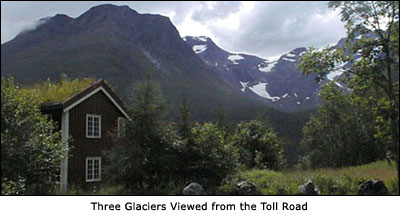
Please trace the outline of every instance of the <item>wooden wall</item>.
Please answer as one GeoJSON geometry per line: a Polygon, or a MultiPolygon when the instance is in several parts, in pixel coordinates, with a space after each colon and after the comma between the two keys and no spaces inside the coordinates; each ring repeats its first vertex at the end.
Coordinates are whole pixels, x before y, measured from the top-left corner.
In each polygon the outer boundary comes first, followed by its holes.
{"type": "MultiPolygon", "coordinates": [[[[117,125],[117,117],[123,117],[123,115],[114,105],[103,92],[100,91],[93,95],[81,103],[77,106],[70,110],[69,119],[69,130],[73,140],[69,144],[71,149],[70,152],[68,166],[68,184],[83,185],[91,183],[86,183],[85,175],[86,169],[86,157],[95,157],[102,156],[103,151],[110,148],[113,144],[110,132],[116,129],[117,125]],[[101,138],[86,138],[86,114],[90,114],[101,115],[101,138]]],[[[103,156],[102,158],[102,179],[104,179],[104,174],[103,169],[105,161],[103,156]]]]}

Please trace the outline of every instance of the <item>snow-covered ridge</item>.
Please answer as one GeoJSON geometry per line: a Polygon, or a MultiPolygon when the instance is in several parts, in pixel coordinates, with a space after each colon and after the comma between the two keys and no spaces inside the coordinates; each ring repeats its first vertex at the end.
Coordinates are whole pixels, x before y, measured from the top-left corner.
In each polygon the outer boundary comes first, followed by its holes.
{"type": "Polygon", "coordinates": [[[193,49],[193,51],[197,54],[199,54],[203,52],[207,49],[207,45],[194,45],[192,49],[193,49]]]}
{"type": "Polygon", "coordinates": [[[236,61],[241,60],[242,60],[245,58],[241,56],[236,54],[237,55],[232,55],[228,56],[228,58],[227,59],[232,61],[234,65],[235,64],[240,64],[236,61]]]}

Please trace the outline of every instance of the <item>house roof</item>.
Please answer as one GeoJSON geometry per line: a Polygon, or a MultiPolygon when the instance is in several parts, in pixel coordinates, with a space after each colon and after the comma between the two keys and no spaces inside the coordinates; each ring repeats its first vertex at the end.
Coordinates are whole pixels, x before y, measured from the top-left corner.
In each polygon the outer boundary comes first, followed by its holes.
{"type": "Polygon", "coordinates": [[[42,103],[41,108],[42,110],[57,109],[63,109],[64,111],[68,111],[81,103],[91,96],[95,94],[100,91],[102,91],[119,110],[123,113],[125,117],[129,119],[129,117],[126,112],[125,108],[125,104],[123,102],[115,93],[105,82],[105,81],[101,79],[93,83],[84,89],[77,92],[71,96],[64,100],[60,102],[48,102],[42,103]]]}

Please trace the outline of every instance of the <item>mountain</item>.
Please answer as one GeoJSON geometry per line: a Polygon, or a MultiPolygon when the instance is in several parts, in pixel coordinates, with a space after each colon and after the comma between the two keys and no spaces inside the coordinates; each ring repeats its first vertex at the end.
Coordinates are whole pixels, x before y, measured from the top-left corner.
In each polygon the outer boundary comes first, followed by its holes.
{"type": "MultiPolygon", "coordinates": [[[[266,102],[269,106],[282,111],[289,112],[295,112],[311,110],[316,108],[319,100],[318,93],[322,85],[330,81],[334,81],[339,87],[345,88],[343,83],[337,82],[344,70],[340,68],[349,65],[340,65],[336,71],[330,73],[326,76],[326,80],[319,83],[315,81],[316,75],[304,75],[297,69],[297,65],[302,54],[307,49],[303,47],[297,48],[283,55],[277,60],[273,61],[252,55],[231,53],[220,48],[209,38],[204,36],[195,37],[191,36],[186,36],[182,38],[191,49],[208,65],[215,68],[218,72],[218,75],[226,82],[239,89],[245,94],[260,101],[266,102]]],[[[345,39],[341,39],[332,49],[337,49],[343,46],[345,39]]]]}
{"type": "Polygon", "coordinates": [[[176,112],[181,100],[181,95],[186,95],[194,120],[208,120],[215,119],[217,107],[221,104],[227,112],[227,118],[236,121],[255,117],[257,112],[265,109],[265,103],[246,96],[236,87],[218,75],[218,71],[203,62],[195,53],[181,38],[178,32],[169,19],[163,16],[148,14],[140,14],[126,6],[102,5],[93,8],[76,18],[72,18],[61,14],[39,20],[40,25],[36,29],[21,33],[12,40],[1,45],[1,76],[14,76],[15,80],[23,84],[37,83],[47,79],[58,80],[63,73],[72,78],[91,77],[106,79],[112,85],[122,98],[127,101],[131,93],[131,84],[144,79],[150,71],[152,78],[159,82],[164,95],[169,102],[172,110],[176,112]]]}

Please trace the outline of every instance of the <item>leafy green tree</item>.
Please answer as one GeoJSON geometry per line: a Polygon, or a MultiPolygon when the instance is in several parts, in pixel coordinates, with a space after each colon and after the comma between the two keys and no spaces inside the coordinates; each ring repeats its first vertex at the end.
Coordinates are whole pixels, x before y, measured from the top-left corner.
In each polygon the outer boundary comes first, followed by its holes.
{"type": "Polygon", "coordinates": [[[217,124],[211,123],[197,124],[192,128],[192,132],[194,141],[191,152],[192,156],[191,164],[187,164],[191,171],[195,181],[197,181],[207,188],[219,186],[228,175],[234,173],[237,165],[237,150],[229,141],[226,132],[217,124]]]}
{"type": "Polygon", "coordinates": [[[65,150],[61,141],[59,132],[55,130],[55,124],[40,112],[37,96],[31,92],[21,91],[20,87],[14,84],[14,80],[2,78],[1,83],[1,167],[2,195],[17,194],[51,194],[57,192],[57,180],[60,171],[59,169],[65,150]]]}
{"type": "Polygon", "coordinates": [[[375,137],[381,140],[383,147],[389,149],[391,154],[395,159],[397,166],[397,171],[399,174],[399,26],[399,2],[395,1],[334,1],[329,3],[329,7],[335,9],[339,9],[341,16],[347,30],[347,38],[345,46],[341,49],[334,51],[329,47],[321,51],[310,48],[302,57],[299,64],[299,68],[306,74],[314,73],[318,74],[318,81],[324,78],[326,74],[332,71],[337,70],[339,65],[350,64],[349,69],[343,68],[347,77],[347,85],[351,90],[350,95],[354,104],[362,106],[370,110],[370,114],[374,115],[374,123],[376,127],[375,137]],[[359,60],[355,61],[356,54],[360,56],[359,60]]]}
{"type": "Polygon", "coordinates": [[[312,117],[310,121],[304,126],[304,136],[301,142],[301,145],[311,163],[311,166],[315,168],[322,167],[340,167],[354,165],[360,165],[376,161],[385,157],[385,150],[374,136],[375,129],[374,124],[371,124],[374,120],[366,108],[353,104],[350,96],[346,95],[343,91],[333,83],[324,86],[320,92],[321,100],[323,105],[319,107],[317,115],[312,117]]]}
{"type": "Polygon", "coordinates": [[[253,120],[249,122],[243,122],[237,125],[236,131],[233,137],[233,142],[235,146],[239,149],[240,161],[244,165],[249,168],[259,167],[260,168],[275,169],[280,169],[282,166],[282,157],[283,151],[281,146],[275,133],[271,130],[265,127],[260,121],[253,120]]]}

